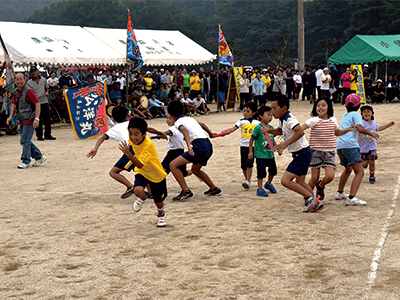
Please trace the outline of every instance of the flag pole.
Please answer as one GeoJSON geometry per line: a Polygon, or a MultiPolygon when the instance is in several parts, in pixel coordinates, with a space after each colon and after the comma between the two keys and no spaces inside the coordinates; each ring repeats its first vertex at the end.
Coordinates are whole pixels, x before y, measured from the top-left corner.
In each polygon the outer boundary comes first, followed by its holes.
{"type": "Polygon", "coordinates": [[[217,76],[217,93],[216,97],[217,107],[217,112],[219,112],[219,75],[220,77],[219,71],[220,67],[219,60],[220,62],[219,53],[219,46],[220,40],[219,42],[220,34],[220,23],[219,25],[218,33],[218,37],[217,42],[218,42],[217,53],[217,68],[216,72],[217,76]]]}
{"type": "MultiPolygon", "coordinates": [[[[129,74],[130,60],[128,60],[128,31],[127,33],[127,39],[126,56],[126,76],[125,80],[126,92],[126,106],[128,109],[129,97],[129,92],[128,94],[129,88],[129,74]]],[[[130,19],[130,11],[131,10],[127,9],[128,13],[128,19],[130,19]]]]}

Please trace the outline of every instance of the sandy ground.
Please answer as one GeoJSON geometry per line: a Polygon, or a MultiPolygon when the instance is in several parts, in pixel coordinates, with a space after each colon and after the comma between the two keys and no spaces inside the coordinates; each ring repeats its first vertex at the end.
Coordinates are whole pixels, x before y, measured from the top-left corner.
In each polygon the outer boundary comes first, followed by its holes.
{"type": "MultiPolygon", "coordinates": [[[[343,201],[335,201],[334,197],[342,167],[338,166],[335,179],[326,189],[325,211],[320,213],[303,214],[303,198],[280,185],[280,177],[291,158],[287,152],[277,158],[278,175],[274,180],[278,193],[267,198],[256,197],[256,177],[254,172],[251,190],[244,190],[241,185],[243,178],[239,161],[239,132],[220,138],[213,139],[214,154],[205,170],[224,193],[219,197],[209,197],[202,193],[209,188],[194,177],[187,178],[194,195],[188,202],[176,203],[171,200],[180,190],[172,175],[167,178],[169,196],[166,200],[167,228],[156,228],[155,204],[148,200],[139,214],[132,211],[133,196],[122,201],[119,196],[126,189],[110,178],[107,172],[121,155],[115,141],[106,141],[94,159],[85,158],[86,153],[94,146],[95,140],[77,140],[70,126],[54,128],[53,135],[57,137],[56,141],[35,142],[49,159],[42,167],[17,170],[21,149],[18,136],[5,136],[0,138],[1,163],[0,212],[0,299],[297,299],[399,299],[400,291],[400,217],[396,206],[399,173],[399,125],[383,131],[378,143],[377,184],[371,185],[365,175],[358,196],[368,202],[367,207],[346,207],[343,201]],[[370,274],[374,257],[378,264],[376,271],[370,274]]],[[[238,111],[195,117],[208,124],[215,133],[232,126],[242,115],[238,111]]],[[[399,104],[375,105],[375,116],[377,123],[382,125],[392,120],[400,124],[399,104]]],[[[312,106],[305,102],[292,104],[291,111],[303,123],[309,116],[312,106]]],[[[166,141],[154,141],[161,160],[166,152],[166,141]]],[[[149,121],[151,126],[161,129],[167,129],[164,118],[149,121]]],[[[335,104],[335,116],[340,120],[345,108],[335,104]]]]}

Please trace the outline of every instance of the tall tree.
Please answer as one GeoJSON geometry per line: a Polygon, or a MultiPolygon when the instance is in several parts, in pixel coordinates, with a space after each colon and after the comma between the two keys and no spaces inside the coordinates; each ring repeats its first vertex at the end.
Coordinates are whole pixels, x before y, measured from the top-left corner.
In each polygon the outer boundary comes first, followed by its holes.
{"type": "Polygon", "coordinates": [[[328,58],[330,50],[331,51],[335,48],[337,41],[335,38],[327,38],[325,39],[319,40],[317,43],[318,47],[325,51],[325,62],[328,63],[328,58]]]}

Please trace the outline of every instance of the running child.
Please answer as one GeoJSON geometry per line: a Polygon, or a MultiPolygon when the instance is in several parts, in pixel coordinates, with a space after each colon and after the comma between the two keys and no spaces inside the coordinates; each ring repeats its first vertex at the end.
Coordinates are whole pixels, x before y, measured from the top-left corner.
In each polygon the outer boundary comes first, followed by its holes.
{"type": "MultiPolygon", "coordinates": [[[[346,168],[341,174],[337,191],[335,194],[335,200],[346,200],[345,205],[348,206],[358,206],[360,205],[365,206],[367,202],[357,198],[356,195],[364,174],[360,152],[360,147],[356,140],[357,132],[351,131],[339,137],[337,144],[337,153],[340,159],[340,164],[346,168]],[[352,172],[353,171],[355,175],[352,181],[349,196],[343,192],[348,179],[352,172]]],[[[358,132],[362,134],[368,135],[376,139],[380,138],[378,134],[365,129],[362,124],[363,124],[361,115],[357,112],[360,107],[361,97],[355,94],[349,94],[345,100],[345,104],[347,111],[343,116],[341,120],[340,129],[345,129],[354,124],[358,132]]]]}
{"type": "Polygon", "coordinates": [[[221,190],[213,183],[209,177],[201,168],[206,165],[213,152],[213,148],[211,143],[207,137],[204,130],[212,137],[213,133],[204,123],[200,123],[190,117],[183,116],[183,106],[180,102],[176,101],[170,103],[168,107],[168,113],[175,122],[175,127],[183,134],[187,147],[187,151],[170,163],[170,169],[182,190],[180,194],[172,199],[175,201],[184,201],[188,198],[193,197],[193,194],[188,187],[182,173],[179,169],[179,166],[192,163],[191,171],[209,186],[209,190],[204,193],[208,195],[217,195],[221,193],[221,190]]]}
{"type": "Polygon", "coordinates": [[[143,119],[135,117],[130,120],[128,125],[129,137],[129,145],[126,141],[122,141],[119,145],[119,149],[127,156],[134,167],[135,174],[134,193],[137,197],[133,204],[133,209],[136,213],[140,211],[147,196],[144,190],[147,185],[149,185],[152,191],[154,202],[158,211],[158,218],[157,227],[166,227],[166,218],[164,210],[164,200],[167,196],[166,174],[158,158],[157,152],[151,140],[146,136],[146,132],[148,129],[146,121],[143,119]]]}
{"type": "Polygon", "coordinates": [[[320,197],[321,202],[324,198],[325,194],[324,193],[325,186],[334,179],[334,174],[336,169],[335,160],[336,140],[335,136],[339,136],[356,129],[353,124],[348,128],[340,131],[337,119],[333,116],[334,112],[332,102],[324,97],[315,102],[311,113],[312,117],[305,122],[302,126],[303,130],[311,128],[309,143],[312,150],[312,159],[310,164],[311,172],[311,177],[308,184],[312,190],[316,185],[316,192],[320,197]],[[320,171],[323,167],[325,171],[325,175],[321,181],[320,178],[320,171]]]}
{"type": "Polygon", "coordinates": [[[234,132],[239,128],[241,132],[240,147],[241,167],[245,179],[241,185],[246,189],[250,188],[252,174],[254,162],[254,158],[249,159],[249,144],[252,133],[255,127],[260,123],[257,117],[257,103],[253,102],[248,102],[244,105],[243,112],[243,118],[239,119],[234,126],[223,131],[224,132],[234,132]]]}
{"type": "Polygon", "coordinates": [[[295,117],[289,112],[289,99],[284,95],[279,95],[274,97],[271,103],[272,113],[275,118],[279,120],[279,124],[277,129],[272,129],[262,128],[263,134],[283,135],[284,142],[276,145],[275,148],[280,156],[286,147],[292,155],[293,159],[288,166],[281,179],[281,184],[287,188],[302,195],[304,198],[306,207],[302,212],[314,212],[323,210],[325,207],[319,200],[319,196],[314,194],[309,185],[304,181],[312,158],[312,152],[307,141],[304,136],[304,131],[295,117]]]}
{"type": "MultiPolygon", "coordinates": [[[[376,180],[375,173],[375,161],[378,158],[377,153],[377,145],[376,140],[369,136],[358,132],[357,140],[360,148],[360,154],[363,161],[362,163],[364,168],[369,167],[370,174],[369,179],[370,184],[374,184],[376,180]]],[[[393,125],[396,124],[392,121],[385,125],[379,126],[374,120],[374,114],[373,107],[367,104],[362,106],[361,107],[361,113],[363,121],[363,127],[368,131],[375,132],[384,130],[393,125]]]]}
{"type": "MultiPolygon", "coordinates": [[[[272,193],[276,193],[277,192],[275,188],[272,183],[274,176],[277,175],[277,169],[274,157],[273,146],[274,145],[270,145],[268,140],[262,132],[262,128],[274,129],[274,127],[269,124],[273,119],[271,107],[267,106],[260,106],[258,113],[261,120],[259,125],[256,126],[252,133],[249,143],[249,151],[248,158],[253,160],[253,153],[256,158],[257,168],[257,180],[258,188],[256,194],[257,196],[268,197],[268,194],[263,188],[263,179],[267,177],[266,170],[268,166],[268,178],[265,183],[264,188],[268,190],[272,193]],[[253,150],[253,141],[254,143],[254,153],[253,150]]],[[[269,139],[273,143],[274,135],[269,139]]]]}

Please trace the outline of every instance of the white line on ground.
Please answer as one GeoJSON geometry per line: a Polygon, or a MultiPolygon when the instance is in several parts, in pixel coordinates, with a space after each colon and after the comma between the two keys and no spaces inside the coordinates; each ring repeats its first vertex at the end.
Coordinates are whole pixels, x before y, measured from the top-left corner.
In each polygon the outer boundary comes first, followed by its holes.
{"type": "Polygon", "coordinates": [[[390,223],[392,217],[396,206],[396,201],[399,193],[400,179],[400,174],[397,181],[397,182],[392,199],[392,202],[383,227],[381,232],[381,236],[379,241],[377,247],[374,252],[374,256],[371,264],[371,268],[368,279],[367,286],[363,295],[362,299],[367,300],[369,297],[369,293],[372,287],[374,286],[378,268],[380,256],[388,234],[388,230],[390,223]]]}
{"type": "Polygon", "coordinates": [[[111,193],[91,192],[78,192],[80,191],[72,192],[55,192],[37,191],[0,191],[0,194],[55,194],[70,195],[74,194],[79,195],[119,195],[116,193],[111,193]]]}

